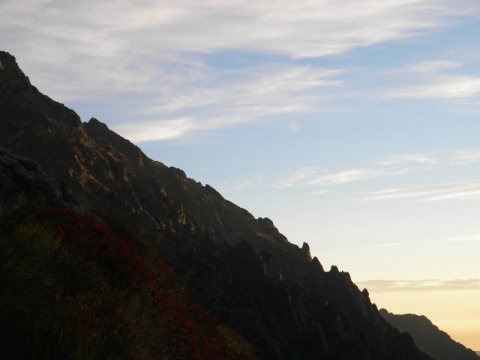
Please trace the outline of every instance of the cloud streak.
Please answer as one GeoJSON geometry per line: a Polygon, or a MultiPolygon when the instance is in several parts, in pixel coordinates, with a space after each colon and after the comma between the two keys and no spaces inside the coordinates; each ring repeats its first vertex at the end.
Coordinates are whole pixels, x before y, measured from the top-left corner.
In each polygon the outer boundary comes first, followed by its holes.
{"type": "Polygon", "coordinates": [[[457,62],[441,60],[435,61],[424,61],[412,64],[402,69],[390,72],[390,74],[400,76],[405,79],[412,79],[416,80],[414,83],[382,90],[381,97],[388,98],[423,100],[440,100],[459,105],[480,105],[480,76],[460,74],[462,64],[457,62]]]}
{"type": "Polygon", "coordinates": [[[338,171],[331,171],[316,167],[305,167],[294,171],[293,173],[275,181],[268,185],[268,187],[277,188],[288,188],[308,185],[323,186],[328,186],[345,184],[355,182],[368,180],[377,178],[393,176],[405,174],[411,171],[411,168],[399,169],[367,169],[355,168],[338,171]]]}
{"type": "MultiPolygon", "coordinates": [[[[414,36],[420,32],[443,26],[452,16],[470,14],[476,4],[470,1],[458,2],[454,10],[447,1],[432,0],[422,1],[400,0],[362,3],[350,0],[339,3],[323,0],[294,3],[286,1],[273,2],[257,1],[246,1],[234,4],[229,2],[207,1],[185,1],[181,3],[168,1],[144,1],[143,6],[131,1],[112,1],[103,5],[103,9],[98,9],[97,3],[81,5],[71,5],[71,9],[64,9],[80,14],[78,27],[87,24],[91,26],[92,32],[100,30],[111,39],[116,39],[116,34],[129,35],[127,41],[137,38],[131,30],[149,30],[153,36],[145,38],[145,46],[157,45],[169,51],[205,52],[223,49],[238,49],[285,54],[293,58],[315,57],[343,53],[357,47],[414,36]],[[157,36],[156,31],[162,31],[170,36],[157,36]]],[[[122,44],[119,40],[114,44],[122,44]]],[[[87,33],[87,39],[91,40],[87,33]]]]}
{"type": "Polygon", "coordinates": [[[478,99],[480,95],[480,77],[472,76],[450,75],[440,75],[436,76],[432,76],[423,83],[392,90],[387,96],[394,98],[421,99],[441,99],[448,100],[455,102],[458,100],[478,99]]]}
{"type": "Polygon", "coordinates": [[[394,189],[388,189],[366,193],[363,194],[365,200],[371,201],[380,200],[390,200],[410,198],[411,199],[415,199],[416,201],[429,202],[445,200],[476,200],[480,199],[480,179],[476,179],[474,180],[462,181],[423,186],[416,186],[394,189]]]}
{"type": "MultiPolygon", "coordinates": [[[[397,177],[410,174],[472,165],[480,161],[480,149],[466,149],[452,152],[407,154],[385,157],[365,167],[349,168],[335,170],[317,166],[307,166],[292,170],[283,174],[266,176],[265,173],[255,181],[255,176],[251,176],[248,182],[243,182],[241,186],[231,186],[227,192],[231,191],[242,190],[246,188],[266,188],[281,189],[307,187],[311,187],[319,189],[310,191],[311,194],[324,194],[328,192],[334,187],[353,183],[371,181],[382,178],[391,177],[397,177]]],[[[430,202],[448,200],[475,200],[480,199],[480,179],[473,179],[418,186],[409,186],[351,193],[347,195],[355,196],[365,201],[380,201],[404,199],[419,202],[430,202]]]]}
{"type": "MultiPolygon", "coordinates": [[[[386,177],[391,177],[403,175],[418,171],[425,170],[437,164],[437,160],[433,154],[420,154],[409,154],[387,157],[377,162],[370,167],[356,168],[350,168],[333,171],[328,169],[315,166],[304,167],[294,170],[287,174],[271,182],[267,187],[278,188],[289,188],[303,186],[332,186],[376,179],[386,177]]],[[[465,156],[474,156],[469,153],[465,156]]],[[[388,190],[389,193],[395,190],[388,190]]]]}
{"type": "Polygon", "coordinates": [[[383,243],[379,243],[374,245],[376,247],[399,247],[404,246],[411,248],[412,246],[416,246],[420,244],[428,245],[432,245],[454,243],[463,243],[480,242],[480,233],[476,232],[470,233],[461,233],[456,235],[454,234],[444,238],[440,237],[434,239],[430,239],[420,240],[418,239],[410,241],[390,242],[383,243]]]}
{"type": "Polygon", "coordinates": [[[377,165],[382,166],[401,166],[407,164],[418,164],[433,165],[437,163],[437,161],[432,155],[426,154],[409,154],[405,155],[400,155],[389,157],[377,162],[377,165]]]}
{"type": "Polygon", "coordinates": [[[238,3],[215,1],[184,1],[180,2],[147,0],[142,2],[115,0],[101,3],[91,0],[86,0],[79,3],[67,3],[60,1],[30,1],[27,6],[11,0],[4,2],[2,9],[8,26],[22,28],[26,33],[33,28],[56,40],[66,39],[99,51],[104,56],[126,52],[129,46],[145,52],[150,46],[169,52],[209,52],[224,49],[237,49],[285,54],[295,58],[315,57],[342,53],[358,47],[415,36],[422,32],[443,26],[454,16],[471,14],[479,6],[473,1],[459,1],[453,9],[447,0],[392,0],[380,2],[372,1],[360,3],[350,0],[339,3],[325,0],[294,2],[282,1],[245,1],[238,3]],[[16,23],[18,16],[29,16],[29,22],[16,23]]]}
{"type": "Polygon", "coordinates": [[[480,291],[480,279],[455,279],[451,280],[441,279],[433,279],[429,280],[370,280],[357,282],[358,287],[367,288],[370,293],[391,292],[409,292],[432,291],[480,291]]]}
{"type": "MultiPolygon", "coordinates": [[[[338,92],[323,92],[317,90],[341,86],[345,83],[338,79],[343,70],[324,70],[306,66],[278,65],[290,63],[294,60],[343,54],[362,47],[408,39],[447,27],[457,16],[470,16],[480,11],[478,2],[467,0],[457,1],[454,8],[448,0],[397,0],[360,2],[352,0],[337,2],[323,0],[295,2],[283,1],[244,1],[240,3],[209,0],[200,2],[186,0],[181,2],[145,0],[141,2],[124,0],[67,2],[56,0],[19,1],[5,0],[0,3],[2,43],[6,50],[15,53],[22,67],[40,89],[60,101],[106,103],[109,99],[136,94],[144,95],[146,100],[130,104],[137,121],[145,125],[134,130],[126,125],[118,125],[118,131],[135,141],[167,140],[207,129],[216,129],[275,115],[325,110],[332,98],[345,96],[338,92]],[[274,57],[263,69],[245,64],[246,69],[230,64],[226,71],[208,65],[209,58],[224,51],[274,57]],[[149,121],[159,129],[149,132],[141,130],[149,121]],[[171,124],[180,124],[178,131],[170,131],[171,124]]],[[[457,98],[477,95],[477,81],[471,77],[449,79],[442,76],[434,88],[419,84],[412,88],[392,90],[390,96],[401,97],[442,96],[444,90],[456,79],[457,98]]],[[[440,62],[434,65],[439,71],[456,65],[440,62]]],[[[114,122],[123,116],[120,110],[104,121],[114,122]]]]}
{"type": "Polygon", "coordinates": [[[452,156],[451,163],[453,164],[460,165],[469,164],[473,163],[480,162],[480,150],[476,149],[472,149],[468,150],[462,150],[457,152],[452,156]]]}
{"type": "Polygon", "coordinates": [[[179,84],[182,88],[162,90],[161,95],[156,98],[153,105],[146,108],[143,113],[150,120],[129,124],[118,124],[111,128],[135,142],[175,139],[196,132],[218,129],[239,124],[253,122],[273,115],[298,114],[318,111],[323,105],[321,99],[330,97],[335,88],[340,88],[343,83],[333,78],[341,71],[335,70],[322,70],[307,66],[278,67],[260,68],[236,74],[232,80],[218,79],[208,81],[200,76],[195,82],[202,81],[204,86],[199,86],[195,83],[187,84],[179,84]]]}

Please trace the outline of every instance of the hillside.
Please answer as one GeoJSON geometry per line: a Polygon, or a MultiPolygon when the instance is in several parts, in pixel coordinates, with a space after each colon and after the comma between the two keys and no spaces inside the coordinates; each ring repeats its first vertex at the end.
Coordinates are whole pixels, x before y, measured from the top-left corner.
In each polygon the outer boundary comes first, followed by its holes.
{"type": "Polygon", "coordinates": [[[210,360],[237,359],[254,359],[253,347],[231,330],[220,324],[216,318],[204,312],[175,281],[169,268],[146,246],[135,238],[117,232],[104,222],[62,207],[46,208],[31,205],[9,213],[0,222],[0,249],[2,268],[0,279],[5,291],[0,297],[0,359],[157,359],[162,358],[210,360]]]}
{"type": "MultiPolygon", "coordinates": [[[[113,219],[127,227],[156,249],[157,253],[173,268],[175,278],[202,307],[253,344],[257,357],[261,359],[360,359],[371,360],[430,359],[416,347],[411,337],[396,330],[385,321],[371,302],[366,290],[360,291],[352,282],[348,273],[340,272],[335,266],[326,272],[316,257],[312,259],[307,243],[300,248],[288,242],[268,218],[256,219],[247,211],[226,200],[214,189],[188,178],[184,172],[147,158],[138,147],[108,129],[106,125],[95,119],[83,124],[76,113],[39,92],[19,68],[14,57],[0,51],[0,146],[16,156],[34,159],[56,189],[51,200],[37,185],[31,187],[27,181],[21,181],[15,186],[30,186],[30,192],[46,204],[57,202],[72,204],[78,210],[105,219],[113,219]]],[[[14,202],[2,204],[2,209],[14,208],[18,205],[14,202]]]]}
{"type": "Polygon", "coordinates": [[[450,338],[448,334],[442,331],[436,326],[426,317],[413,314],[409,314],[399,315],[391,313],[384,309],[380,309],[380,314],[394,327],[403,332],[408,332],[413,338],[419,348],[436,360],[479,360],[476,353],[450,338]]]}

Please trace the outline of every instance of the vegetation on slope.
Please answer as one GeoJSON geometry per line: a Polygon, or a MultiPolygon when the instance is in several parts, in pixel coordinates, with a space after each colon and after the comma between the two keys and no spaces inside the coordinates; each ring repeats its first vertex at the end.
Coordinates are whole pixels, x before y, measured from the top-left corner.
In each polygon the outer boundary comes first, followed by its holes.
{"type": "Polygon", "coordinates": [[[0,222],[0,282],[3,288],[0,294],[0,358],[5,359],[59,359],[159,359],[254,359],[252,347],[232,331],[220,324],[217,319],[203,311],[175,281],[168,266],[155,255],[154,249],[138,240],[135,236],[90,216],[83,215],[62,207],[50,208],[30,207],[4,215],[0,222]]]}

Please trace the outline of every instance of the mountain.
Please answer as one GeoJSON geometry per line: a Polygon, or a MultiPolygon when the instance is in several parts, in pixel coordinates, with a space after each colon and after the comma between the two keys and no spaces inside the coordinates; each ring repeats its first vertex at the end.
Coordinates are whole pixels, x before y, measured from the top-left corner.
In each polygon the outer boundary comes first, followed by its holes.
{"type": "Polygon", "coordinates": [[[17,190],[23,188],[27,191],[20,195],[24,205],[4,213],[0,220],[0,282],[2,289],[0,296],[0,358],[4,360],[39,359],[140,359],[255,360],[253,347],[232,330],[219,323],[218,319],[205,312],[175,280],[169,267],[161,260],[153,247],[140,241],[137,237],[119,224],[109,223],[66,207],[67,203],[52,205],[62,201],[57,197],[37,197],[41,190],[56,190],[55,182],[30,165],[35,163],[1,150],[0,155],[0,188],[14,191],[2,193],[2,203],[10,206],[19,200],[17,190]]]}
{"type": "Polygon", "coordinates": [[[3,181],[19,195],[1,204],[3,211],[16,206],[25,194],[44,203],[65,203],[79,211],[104,219],[110,219],[127,227],[152,246],[172,268],[176,279],[203,308],[252,343],[259,359],[304,359],[425,360],[430,358],[418,349],[410,336],[395,329],[386,322],[372,303],[366,290],[360,291],[351,280],[349,274],[338,270],[335,266],[326,272],[317,258],[311,258],[308,243],[300,247],[288,242],[268,218],[255,218],[247,211],[226,200],[213,188],[188,178],[183,171],[150,159],[136,146],[112,131],[95,118],[84,124],[75,112],[39,92],[19,68],[14,57],[6,52],[0,52],[0,145],[19,165],[12,179],[3,181]],[[30,183],[31,177],[22,168],[36,173],[37,177],[45,180],[30,183]],[[24,185],[30,190],[21,190],[24,185]]]}
{"type": "Polygon", "coordinates": [[[399,315],[391,313],[384,309],[380,309],[380,314],[394,327],[403,332],[408,332],[413,338],[419,348],[436,360],[477,360],[479,359],[476,353],[450,338],[448,334],[442,331],[436,326],[426,317],[412,314],[399,315]]]}

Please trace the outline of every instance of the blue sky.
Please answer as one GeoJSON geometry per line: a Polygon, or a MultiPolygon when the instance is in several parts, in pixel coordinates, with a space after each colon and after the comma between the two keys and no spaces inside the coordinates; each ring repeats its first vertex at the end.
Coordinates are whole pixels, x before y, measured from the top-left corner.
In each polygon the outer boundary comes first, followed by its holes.
{"type": "Polygon", "coordinates": [[[327,1],[245,1],[240,4],[226,1],[110,1],[4,0],[0,2],[0,48],[15,55],[21,67],[40,90],[77,111],[84,122],[95,117],[142,148],[151,158],[184,169],[188,176],[218,189],[225,197],[260,217],[270,217],[292,243],[309,242],[312,253],[328,268],[333,264],[348,272],[359,285],[369,287],[373,301],[393,312],[415,312],[427,315],[459,340],[480,350],[480,291],[478,254],[480,250],[480,130],[480,2],[473,0],[448,1],[444,0],[327,1]],[[465,302],[466,312],[449,312],[430,303],[447,304],[452,299],[465,302]]]}

